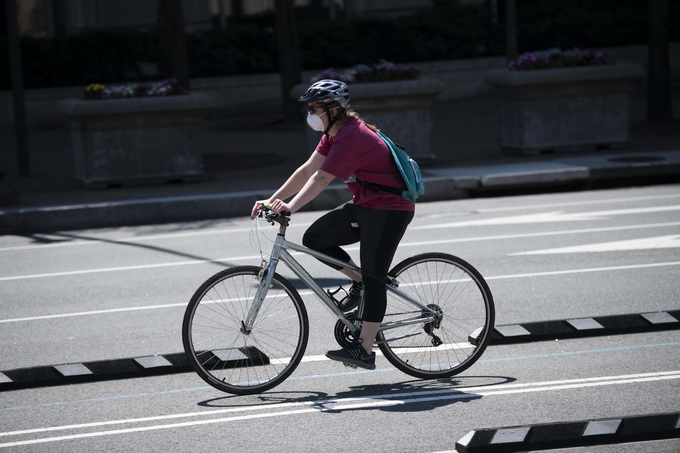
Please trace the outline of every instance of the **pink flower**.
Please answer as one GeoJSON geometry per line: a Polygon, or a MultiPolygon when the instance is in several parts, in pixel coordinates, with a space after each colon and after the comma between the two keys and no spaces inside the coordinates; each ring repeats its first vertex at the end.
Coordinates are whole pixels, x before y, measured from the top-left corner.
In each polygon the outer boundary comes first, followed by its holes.
{"type": "Polygon", "coordinates": [[[575,48],[570,50],[564,51],[560,49],[550,49],[545,51],[527,52],[521,55],[515,60],[508,62],[506,66],[507,70],[528,70],[558,68],[580,66],[587,66],[611,64],[611,62],[600,50],[583,50],[575,48]]]}

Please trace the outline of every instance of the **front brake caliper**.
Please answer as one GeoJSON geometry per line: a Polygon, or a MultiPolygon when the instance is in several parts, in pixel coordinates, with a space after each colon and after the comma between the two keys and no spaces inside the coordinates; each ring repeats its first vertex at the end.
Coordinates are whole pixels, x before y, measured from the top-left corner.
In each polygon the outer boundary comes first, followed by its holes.
{"type": "Polygon", "coordinates": [[[268,263],[267,261],[263,259],[261,263],[259,272],[258,273],[258,280],[261,281],[265,278],[266,274],[267,276],[268,263]]]}

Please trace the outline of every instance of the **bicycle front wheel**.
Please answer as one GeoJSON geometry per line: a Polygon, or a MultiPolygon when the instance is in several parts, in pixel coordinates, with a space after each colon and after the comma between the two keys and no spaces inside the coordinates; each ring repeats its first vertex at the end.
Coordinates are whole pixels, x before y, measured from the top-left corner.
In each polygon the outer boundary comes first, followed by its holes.
{"type": "Polygon", "coordinates": [[[210,385],[222,391],[235,394],[250,394],[264,392],[283,382],[294,370],[302,358],[307,344],[309,328],[307,312],[299,294],[289,282],[278,274],[274,275],[252,329],[248,332],[244,327],[244,322],[261,282],[260,277],[261,268],[253,266],[241,266],[222,271],[212,276],[195,292],[185,312],[182,329],[182,335],[185,352],[198,375],[210,385]]]}
{"type": "Polygon", "coordinates": [[[494,325],[495,311],[491,291],[480,273],[466,261],[452,255],[441,253],[425,253],[408,258],[394,267],[388,274],[398,280],[398,289],[436,313],[436,319],[432,322],[422,323],[417,320],[431,315],[428,310],[419,309],[412,303],[389,291],[387,310],[383,324],[386,328],[378,334],[379,346],[385,357],[398,369],[412,376],[420,378],[440,378],[453,376],[469,368],[483,353],[488,343],[494,325]]]}

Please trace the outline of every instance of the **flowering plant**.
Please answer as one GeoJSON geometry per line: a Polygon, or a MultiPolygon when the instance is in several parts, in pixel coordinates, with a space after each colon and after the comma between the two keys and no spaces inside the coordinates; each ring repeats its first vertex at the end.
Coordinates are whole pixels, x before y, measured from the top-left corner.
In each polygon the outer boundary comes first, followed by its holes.
{"type": "Polygon", "coordinates": [[[185,90],[176,78],[170,78],[159,82],[154,82],[147,85],[137,84],[129,84],[107,87],[101,84],[94,83],[89,85],[84,89],[83,96],[84,99],[116,99],[137,97],[158,96],[176,95],[185,93],[185,90]]]}
{"type": "Polygon", "coordinates": [[[314,76],[310,82],[314,82],[323,79],[333,79],[342,81],[348,83],[360,83],[390,81],[417,79],[421,72],[415,68],[400,64],[396,64],[385,60],[381,60],[378,64],[369,65],[363,64],[357,65],[343,72],[337,72],[332,67],[327,69],[321,73],[314,76]]]}
{"type": "Polygon", "coordinates": [[[580,66],[588,66],[612,64],[612,61],[599,50],[583,50],[576,48],[564,51],[558,48],[554,48],[543,51],[528,52],[521,55],[515,60],[509,61],[506,67],[510,70],[528,70],[543,69],[560,68],[580,66]]]}

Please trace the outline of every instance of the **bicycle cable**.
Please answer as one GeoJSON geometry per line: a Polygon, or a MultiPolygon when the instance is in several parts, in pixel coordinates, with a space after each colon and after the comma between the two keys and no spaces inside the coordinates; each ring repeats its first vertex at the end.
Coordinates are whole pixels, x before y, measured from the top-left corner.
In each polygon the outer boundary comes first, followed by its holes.
{"type": "Polygon", "coordinates": [[[260,223],[262,219],[259,214],[253,219],[253,220],[249,235],[249,242],[252,249],[259,254],[263,261],[267,261],[272,256],[268,253],[264,252],[262,247],[261,240],[261,236],[265,237],[273,245],[274,241],[266,235],[261,227],[260,223]]]}

